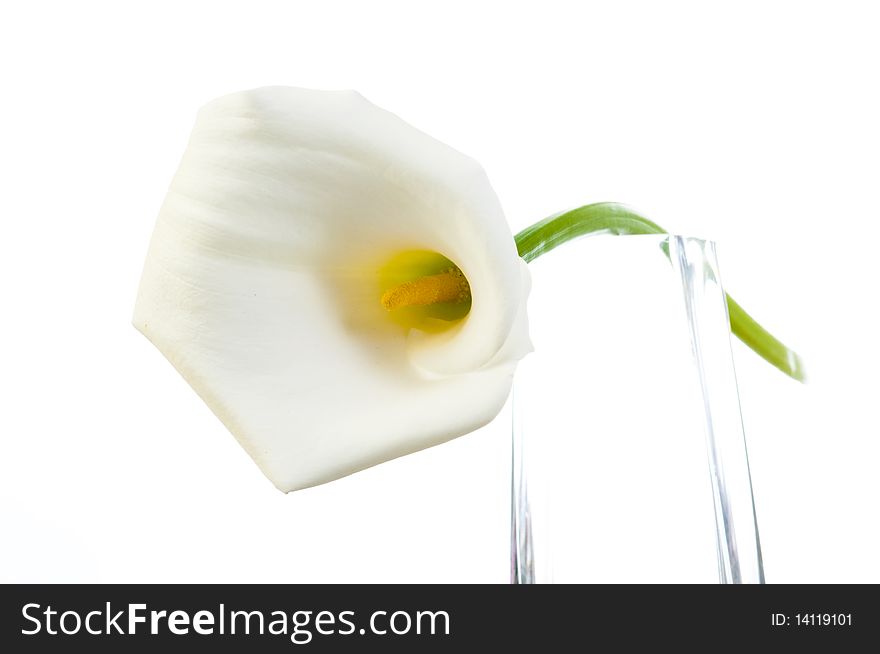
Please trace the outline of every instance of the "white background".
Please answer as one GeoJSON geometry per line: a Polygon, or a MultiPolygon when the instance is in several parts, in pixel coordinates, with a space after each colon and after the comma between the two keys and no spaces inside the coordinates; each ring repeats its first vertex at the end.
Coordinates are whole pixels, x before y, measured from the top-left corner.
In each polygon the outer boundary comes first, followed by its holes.
{"type": "MultiPolygon", "coordinates": [[[[0,581],[507,581],[509,414],[474,434],[315,489],[285,496],[277,492],[163,357],[129,323],[152,224],[200,104],[222,93],[268,84],[354,89],[484,164],[515,231],[560,209],[607,199],[628,202],[672,231],[718,240],[725,284],[757,318],[805,356],[811,378],[807,387],[793,383],[734,344],[768,582],[880,582],[878,370],[877,265],[880,162],[879,23],[871,3],[755,2],[721,3],[581,2],[250,2],[26,3],[0,9],[0,180],[0,581]]],[[[624,555],[606,565],[627,566],[624,555]]]]}

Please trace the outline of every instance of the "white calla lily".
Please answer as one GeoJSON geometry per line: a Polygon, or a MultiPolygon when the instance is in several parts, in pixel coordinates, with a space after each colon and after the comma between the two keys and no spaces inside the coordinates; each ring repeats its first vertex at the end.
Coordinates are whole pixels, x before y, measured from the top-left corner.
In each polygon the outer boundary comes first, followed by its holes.
{"type": "Polygon", "coordinates": [[[330,92],[274,87],[227,95],[203,107],[157,220],[140,285],[133,323],[171,362],[244,447],[268,478],[283,492],[313,486],[472,431],[492,420],[506,401],[517,361],[530,351],[526,313],[529,276],[487,177],[477,163],[351,92],[330,92]]]}

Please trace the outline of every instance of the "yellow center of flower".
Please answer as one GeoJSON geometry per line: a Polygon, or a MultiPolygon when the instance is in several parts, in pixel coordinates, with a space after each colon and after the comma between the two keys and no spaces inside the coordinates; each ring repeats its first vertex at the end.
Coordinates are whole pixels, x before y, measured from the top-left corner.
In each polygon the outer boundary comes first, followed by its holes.
{"type": "Polygon", "coordinates": [[[384,292],[380,301],[387,311],[409,306],[423,306],[449,302],[460,303],[470,299],[470,290],[468,282],[461,271],[456,268],[451,268],[443,272],[418,278],[412,281],[405,282],[384,292]]]}
{"type": "Polygon", "coordinates": [[[469,283],[462,271],[450,260],[436,252],[424,251],[406,251],[394,256],[379,272],[379,301],[393,322],[406,327],[431,332],[443,331],[468,314],[471,306],[471,292],[469,283]]]}

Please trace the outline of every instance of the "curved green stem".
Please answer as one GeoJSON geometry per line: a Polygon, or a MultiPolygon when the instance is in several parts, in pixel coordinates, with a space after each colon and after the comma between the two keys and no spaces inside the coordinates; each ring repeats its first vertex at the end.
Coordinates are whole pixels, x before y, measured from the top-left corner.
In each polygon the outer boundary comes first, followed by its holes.
{"type": "MultiPolygon", "coordinates": [[[[614,203],[597,203],[577,208],[545,219],[519,232],[515,237],[518,253],[528,263],[562,244],[578,237],[600,234],[627,235],[666,234],[666,230],[622,205],[614,203]]],[[[805,369],[800,357],[768,332],[759,324],[727,293],[727,302],[731,331],[757,354],[792,378],[803,382],[805,378],[805,369]]],[[[664,250],[668,258],[668,246],[664,250]]]]}

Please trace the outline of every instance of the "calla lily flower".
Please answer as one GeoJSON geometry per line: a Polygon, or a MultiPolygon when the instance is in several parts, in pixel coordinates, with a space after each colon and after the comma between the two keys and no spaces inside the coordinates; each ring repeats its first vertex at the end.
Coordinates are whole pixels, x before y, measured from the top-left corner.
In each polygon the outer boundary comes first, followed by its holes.
{"type": "Polygon", "coordinates": [[[531,350],[526,315],[529,274],[484,171],[475,161],[421,132],[353,92],[330,92],[274,87],[227,95],[203,107],[157,220],[138,293],[133,322],[187,380],[277,488],[289,491],[316,485],[468,433],[494,419],[508,396],[516,363],[531,350]]]}
{"type": "MultiPolygon", "coordinates": [[[[508,396],[516,363],[531,350],[525,307],[531,283],[526,263],[573,239],[596,234],[663,234],[665,229],[615,202],[586,205],[542,220],[512,236],[486,175],[477,163],[349,91],[333,92],[271,87],[224,96],[203,107],[159,215],[146,260],[134,314],[134,325],[153,342],[229,429],[269,479],[282,491],[307,488],[475,430],[495,418],[508,396]]],[[[783,373],[803,382],[806,377],[802,360],[727,296],[731,332],[783,373]]]]}

